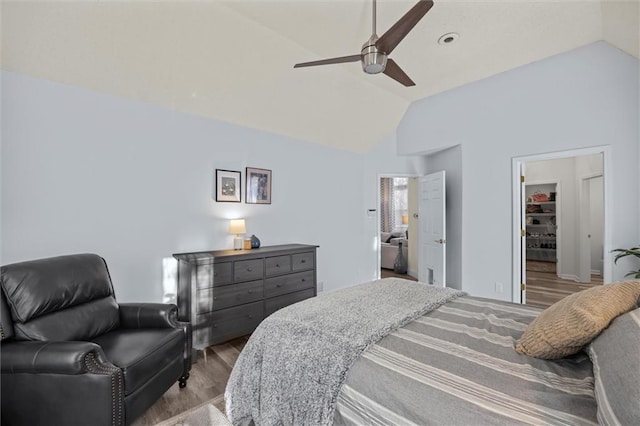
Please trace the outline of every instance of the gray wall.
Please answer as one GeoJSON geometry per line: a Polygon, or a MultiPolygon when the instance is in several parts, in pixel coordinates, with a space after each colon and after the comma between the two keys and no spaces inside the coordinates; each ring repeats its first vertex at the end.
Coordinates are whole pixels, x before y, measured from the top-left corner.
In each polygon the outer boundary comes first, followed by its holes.
{"type": "Polygon", "coordinates": [[[124,301],[160,301],[167,290],[163,289],[163,260],[176,252],[231,248],[233,236],[227,234],[229,218],[246,217],[248,234],[257,234],[264,246],[295,242],[321,245],[318,254],[318,277],[327,291],[369,280],[374,275],[377,262],[362,231],[376,221],[367,221],[364,206],[369,206],[378,166],[392,165],[388,170],[405,172],[404,160],[395,161],[395,137],[389,137],[368,155],[360,155],[186,114],[12,73],[2,72],[3,101],[2,182],[2,230],[1,253],[3,263],[77,252],[95,252],[105,257],[110,267],[118,298],[124,301]],[[217,203],[213,200],[215,168],[243,171],[248,166],[273,169],[272,205],[217,203]]]}
{"type": "MultiPolygon", "coordinates": [[[[464,237],[462,252],[462,288],[472,294],[510,300],[512,273],[511,162],[514,157],[603,145],[611,146],[611,178],[614,190],[610,198],[613,213],[611,241],[614,247],[629,247],[637,244],[640,235],[638,175],[639,142],[639,119],[638,98],[639,60],[603,42],[593,44],[503,73],[414,103],[409,108],[397,130],[398,152],[402,154],[422,153],[461,144],[463,177],[460,187],[463,209],[459,226],[464,237]],[[495,292],[495,282],[504,283],[504,293],[495,292]]],[[[614,268],[614,279],[621,279],[629,265],[620,264],[614,268]]]]}
{"type": "MultiPolygon", "coordinates": [[[[178,251],[230,248],[233,238],[226,233],[229,217],[246,217],[248,232],[257,234],[265,244],[295,242],[319,244],[319,277],[327,291],[372,279],[376,273],[376,219],[367,219],[366,208],[377,208],[377,179],[380,174],[423,174],[437,169],[440,160],[449,171],[449,236],[461,241],[449,244],[449,260],[460,259],[460,265],[448,265],[449,280],[473,294],[511,300],[511,157],[600,145],[612,145],[613,246],[634,246],[640,237],[638,181],[638,60],[601,42],[416,102],[410,108],[394,134],[364,156],[245,128],[7,72],[1,72],[2,118],[0,222],[2,263],[73,252],[94,251],[107,257],[120,300],[162,300],[163,259],[178,251]],[[272,206],[215,203],[212,199],[214,168],[242,170],[248,165],[273,169],[274,190],[272,206]],[[458,145],[457,149],[427,158],[423,154],[458,145]],[[494,281],[504,282],[505,292],[494,293],[494,281]]],[[[631,266],[628,259],[613,270],[619,279],[631,266]]]]}

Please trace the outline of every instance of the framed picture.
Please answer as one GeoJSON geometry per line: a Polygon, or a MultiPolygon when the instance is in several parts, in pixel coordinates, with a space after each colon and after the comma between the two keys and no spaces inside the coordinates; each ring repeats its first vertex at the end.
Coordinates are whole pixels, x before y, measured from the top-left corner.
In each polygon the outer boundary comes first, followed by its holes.
{"type": "Polygon", "coordinates": [[[221,202],[241,202],[241,171],[235,171],[216,169],[216,175],[215,179],[216,185],[216,201],[221,202]]]}
{"type": "Polygon", "coordinates": [[[253,204],[271,204],[271,182],[272,172],[271,170],[246,167],[246,203],[253,204]]]}

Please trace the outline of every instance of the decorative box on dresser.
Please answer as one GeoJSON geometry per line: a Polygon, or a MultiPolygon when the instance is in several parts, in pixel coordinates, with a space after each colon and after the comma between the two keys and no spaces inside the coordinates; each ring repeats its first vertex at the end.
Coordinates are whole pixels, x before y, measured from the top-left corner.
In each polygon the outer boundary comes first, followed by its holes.
{"type": "Polygon", "coordinates": [[[264,318],[279,309],[317,295],[316,249],[318,245],[288,244],[249,250],[226,250],[173,254],[178,261],[178,287],[177,302],[180,320],[190,321],[193,328],[193,348],[200,349],[251,333],[264,318]]]}

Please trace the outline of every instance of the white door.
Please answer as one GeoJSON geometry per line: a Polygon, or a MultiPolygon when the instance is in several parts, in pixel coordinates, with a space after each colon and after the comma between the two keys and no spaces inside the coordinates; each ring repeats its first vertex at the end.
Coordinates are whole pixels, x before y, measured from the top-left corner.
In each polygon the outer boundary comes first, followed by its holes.
{"type": "Polygon", "coordinates": [[[598,175],[582,179],[582,189],[579,216],[580,236],[579,259],[579,282],[584,283],[591,283],[591,278],[592,274],[603,275],[603,269],[604,207],[603,195],[604,195],[603,179],[602,175],[598,175]]]}
{"type": "Polygon", "coordinates": [[[520,226],[520,250],[521,254],[520,271],[520,303],[525,305],[526,301],[526,242],[526,205],[525,182],[525,163],[520,163],[519,184],[520,189],[519,193],[520,213],[519,222],[520,226]]]}
{"type": "Polygon", "coordinates": [[[445,170],[420,177],[419,192],[419,200],[418,204],[420,225],[419,254],[419,281],[446,288],[446,250],[445,211],[445,170]]]}
{"type": "Polygon", "coordinates": [[[589,235],[591,254],[590,269],[589,274],[603,276],[604,217],[604,184],[602,175],[589,180],[590,182],[589,188],[590,190],[589,200],[590,204],[589,225],[589,235]]]}

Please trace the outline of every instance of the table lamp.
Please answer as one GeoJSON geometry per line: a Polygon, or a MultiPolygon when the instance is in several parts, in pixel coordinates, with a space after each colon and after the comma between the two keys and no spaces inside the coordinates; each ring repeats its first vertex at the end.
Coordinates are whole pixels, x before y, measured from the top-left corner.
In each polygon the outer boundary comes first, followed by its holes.
{"type": "Polygon", "coordinates": [[[230,221],[229,233],[237,235],[234,239],[234,250],[241,250],[243,247],[243,240],[242,235],[246,233],[245,219],[235,219],[230,221]]]}

